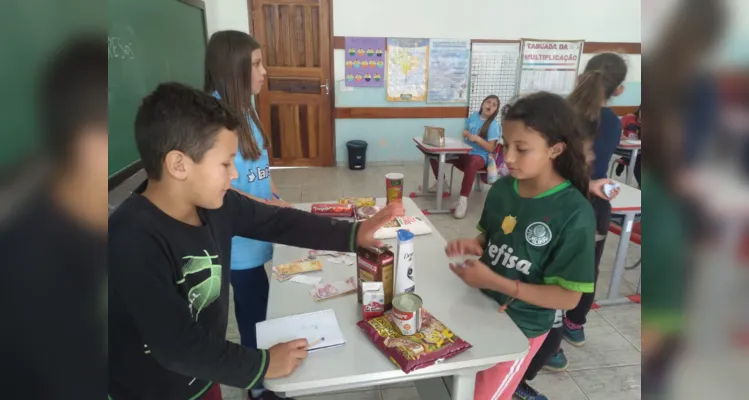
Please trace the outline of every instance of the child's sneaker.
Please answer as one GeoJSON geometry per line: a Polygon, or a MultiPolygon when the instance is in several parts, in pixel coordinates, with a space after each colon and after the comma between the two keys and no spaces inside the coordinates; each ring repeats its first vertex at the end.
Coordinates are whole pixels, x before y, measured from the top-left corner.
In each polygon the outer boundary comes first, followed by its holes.
{"type": "Polygon", "coordinates": [[[571,322],[565,317],[564,321],[562,334],[564,339],[571,344],[577,347],[583,346],[586,340],[583,326],[571,322]]]}
{"type": "Polygon", "coordinates": [[[525,382],[521,382],[514,392],[514,396],[522,400],[549,400],[546,396],[540,393],[525,382]]]}
{"type": "Polygon", "coordinates": [[[455,206],[454,215],[455,218],[460,219],[464,218],[466,214],[467,210],[467,197],[461,195],[458,201],[455,206]]]}
{"type": "Polygon", "coordinates": [[[543,368],[551,371],[558,372],[562,372],[567,370],[569,363],[567,358],[562,349],[560,347],[553,356],[549,358],[543,368]]]}

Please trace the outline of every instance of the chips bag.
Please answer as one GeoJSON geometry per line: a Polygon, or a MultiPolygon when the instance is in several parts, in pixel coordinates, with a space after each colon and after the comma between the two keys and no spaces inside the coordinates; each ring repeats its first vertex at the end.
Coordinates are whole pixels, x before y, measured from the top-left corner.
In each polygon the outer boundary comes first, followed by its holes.
{"type": "Polygon", "coordinates": [[[430,366],[440,361],[457,355],[471,347],[470,344],[457,336],[424,309],[422,309],[422,329],[415,335],[405,336],[393,325],[391,313],[368,320],[363,320],[357,323],[359,327],[374,344],[382,352],[394,363],[406,373],[422,368],[430,366]]]}

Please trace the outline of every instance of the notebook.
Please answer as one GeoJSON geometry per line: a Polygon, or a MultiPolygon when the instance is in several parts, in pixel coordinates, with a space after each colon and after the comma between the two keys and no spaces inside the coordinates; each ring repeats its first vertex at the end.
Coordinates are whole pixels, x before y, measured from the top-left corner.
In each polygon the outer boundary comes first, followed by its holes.
{"type": "Polygon", "coordinates": [[[308,350],[312,352],[318,350],[343,345],[345,341],[337,320],[335,313],[332,309],[263,321],[256,324],[257,344],[259,349],[267,349],[278,343],[285,342],[301,338],[306,338],[311,345],[308,350]]]}

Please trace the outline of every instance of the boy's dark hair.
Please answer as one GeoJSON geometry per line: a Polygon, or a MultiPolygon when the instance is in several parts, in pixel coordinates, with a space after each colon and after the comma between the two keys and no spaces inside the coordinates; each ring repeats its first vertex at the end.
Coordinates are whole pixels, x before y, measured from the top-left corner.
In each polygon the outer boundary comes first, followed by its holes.
{"type": "Polygon", "coordinates": [[[549,147],[561,142],[565,144],[566,148],[554,161],[554,168],[561,176],[568,179],[587,199],[590,175],[584,151],[584,141],[588,139],[580,125],[578,115],[562,97],[548,92],[538,92],[521,98],[509,107],[504,118],[505,121],[518,121],[523,122],[525,126],[541,133],[546,140],[549,147]]]}
{"type": "Polygon", "coordinates": [[[77,37],[63,45],[58,53],[51,59],[42,76],[39,95],[39,105],[44,135],[43,139],[45,147],[56,162],[63,164],[71,161],[73,146],[79,135],[86,126],[93,124],[107,125],[108,77],[108,54],[106,37],[102,35],[88,35],[77,37]]]}
{"type": "Polygon", "coordinates": [[[184,153],[196,162],[200,162],[205,153],[213,147],[217,135],[221,129],[236,130],[240,124],[235,114],[214,97],[199,90],[177,83],[165,83],[159,85],[156,90],[143,99],[138,111],[135,124],[135,139],[142,163],[149,179],[161,180],[164,160],[168,152],[176,150],[184,153]]]}
{"type": "Polygon", "coordinates": [[[268,149],[270,145],[270,138],[262,126],[252,102],[253,97],[251,90],[252,52],[261,48],[260,44],[251,36],[244,32],[228,30],[216,32],[211,37],[208,43],[205,60],[205,73],[204,90],[209,93],[218,92],[221,98],[236,115],[241,116],[238,129],[239,149],[244,159],[257,160],[261,154],[260,146],[256,141],[251,127],[246,117],[249,116],[263,137],[262,148],[268,149]]]}
{"type": "Polygon", "coordinates": [[[481,104],[481,108],[479,111],[479,115],[481,115],[481,111],[485,102],[489,100],[493,99],[497,101],[497,108],[493,114],[486,120],[482,126],[479,131],[479,136],[483,139],[487,139],[488,134],[488,130],[491,125],[496,119],[500,111],[500,100],[498,96],[494,95],[489,95],[483,100],[481,104]]]}
{"type": "MultiPolygon", "coordinates": [[[[614,52],[599,53],[589,60],[583,73],[579,78],[576,86],[572,93],[566,99],[584,120],[594,124],[596,131],[600,115],[600,111],[604,101],[609,99],[626,78],[628,68],[623,58],[614,52]]],[[[595,130],[589,134],[595,135],[595,130]]]]}

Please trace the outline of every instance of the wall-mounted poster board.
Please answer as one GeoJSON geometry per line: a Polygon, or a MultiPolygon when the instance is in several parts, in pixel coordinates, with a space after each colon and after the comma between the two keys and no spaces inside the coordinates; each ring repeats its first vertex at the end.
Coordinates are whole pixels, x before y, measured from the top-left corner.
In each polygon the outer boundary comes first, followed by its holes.
{"type": "Polygon", "coordinates": [[[387,101],[426,101],[427,87],[429,44],[429,39],[417,39],[387,38],[386,65],[387,101]]]}
{"type": "Polygon", "coordinates": [[[468,96],[468,77],[470,66],[470,52],[471,44],[469,39],[430,39],[429,51],[428,88],[427,101],[435,103],[466,103],[468,96]]]}
{"type": "Polygon", "coordinates": [[[479,110],[482,102],[489,95],[497,95],[500,100],[500,108],[509,102],[516,96],[518,88],[518,79],[520,51],[520,42],[512,43],[473,43],[471,47],[471,60],[469,106],[469,115],[479,110]]]}
{"type": "Polygon", "coordinates": [[[578,72],[580,58],[582,53],[584,40],[566,41],[560,41],[529,39],[523,39],[521,43],[521,67],[518,94],[522,95],[539,91],[548,91],[563,96],[568,95],[574,88],[578,72]]]}

